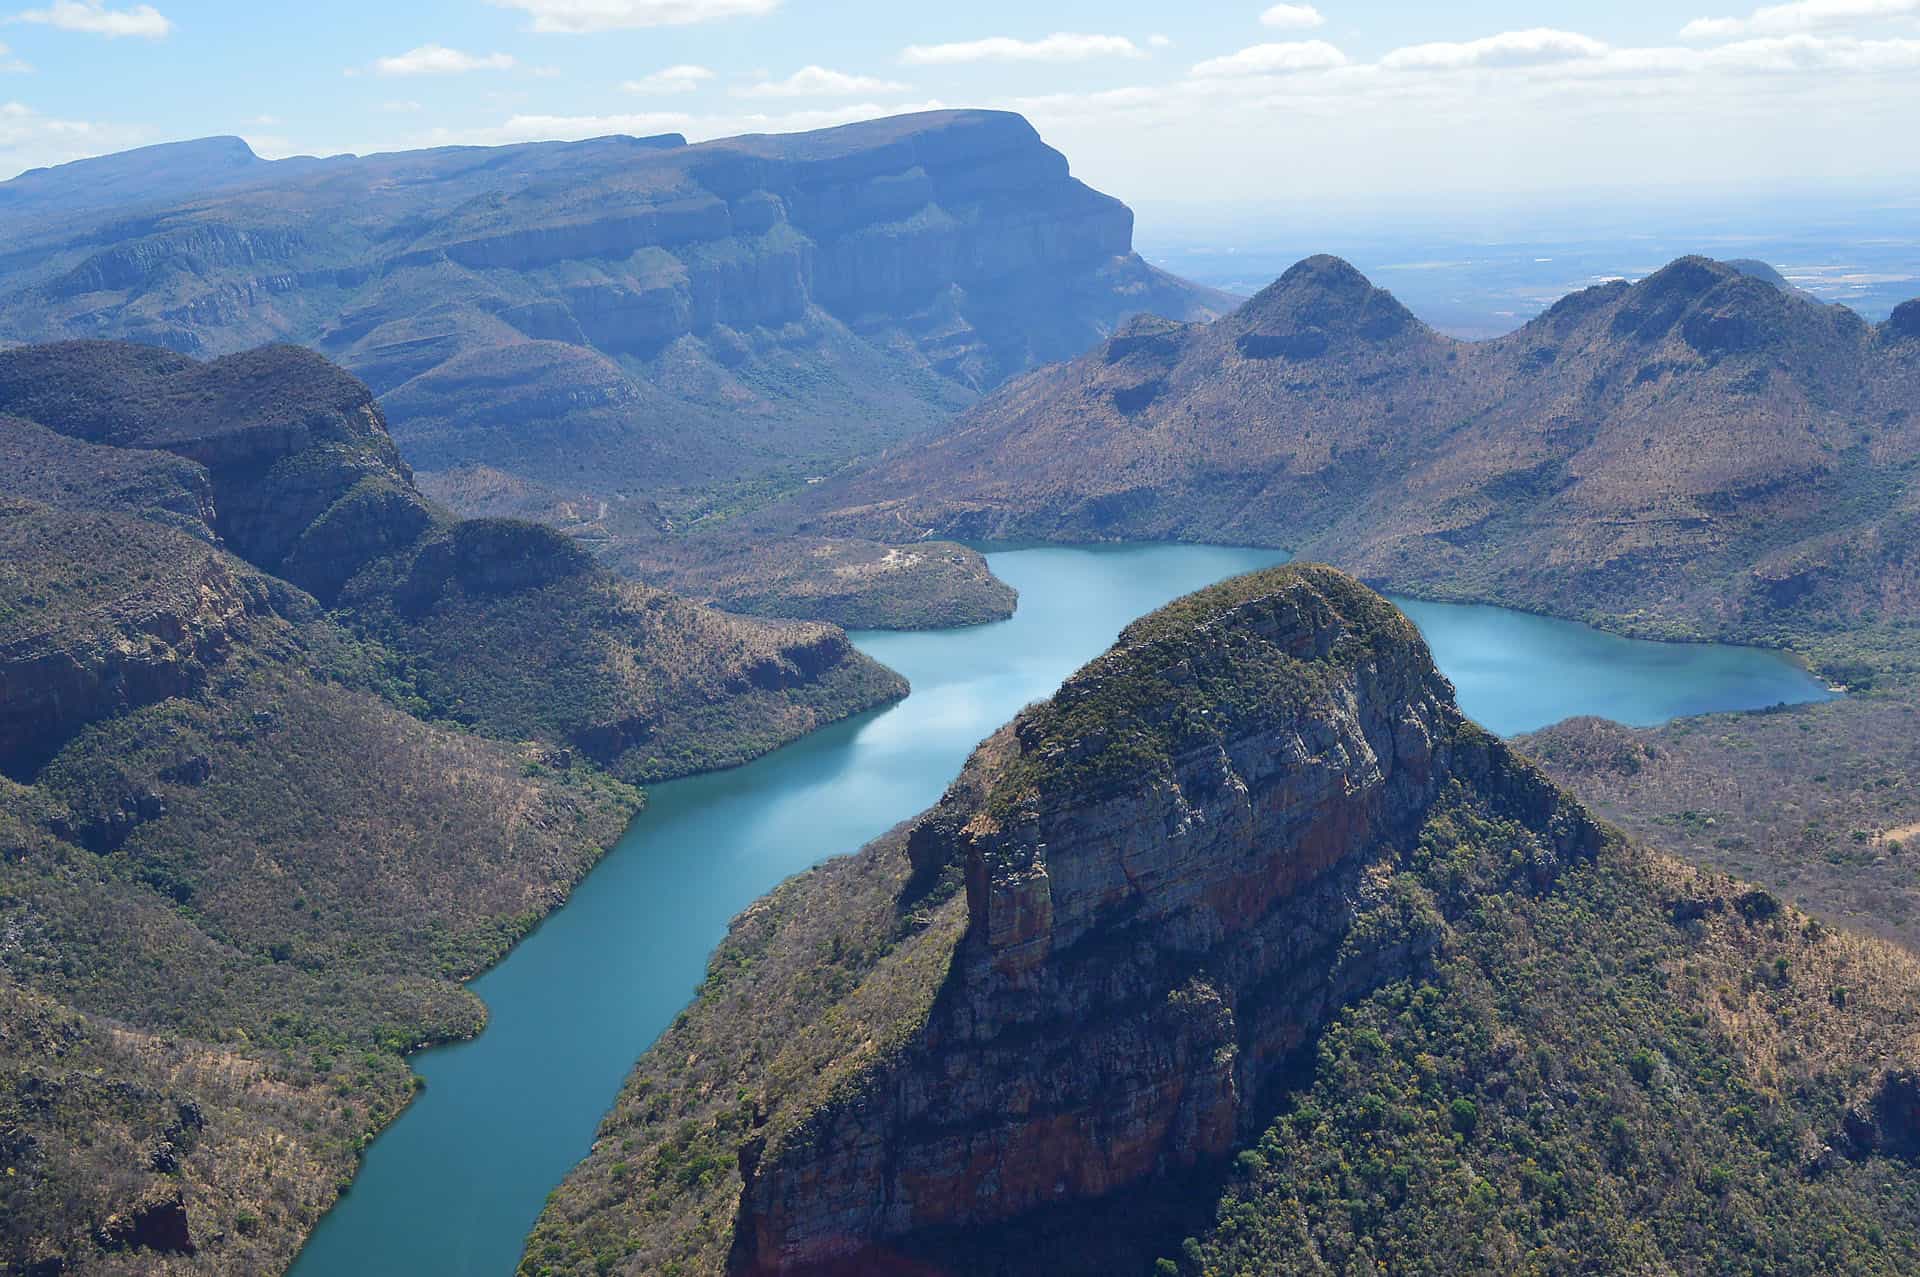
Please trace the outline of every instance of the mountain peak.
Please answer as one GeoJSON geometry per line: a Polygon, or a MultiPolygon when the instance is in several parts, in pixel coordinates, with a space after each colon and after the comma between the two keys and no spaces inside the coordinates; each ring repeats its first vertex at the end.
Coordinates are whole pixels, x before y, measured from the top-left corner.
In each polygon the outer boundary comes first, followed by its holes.
{"type": "Polygon", "coordinates": [[[1314,358],[1339,345],[1360,341],[1378,344],[1420,327],[1419,321],[1389,293],[1374,286],[1367,277],[1345,260],[1329,255],[1315,255],[1298,263],[1248,302],[1234,316],[1246,331],[1238,340],[1241,353],[1250,358],[1314,358]]]}
{"type": "Polygon", "coordinates": [[[1920,339],[1920,299],[1914,299],[1902,304],[1893,311],[1888,326],[1889,330],[1894,336],[1905,339],[1920,339]]]}

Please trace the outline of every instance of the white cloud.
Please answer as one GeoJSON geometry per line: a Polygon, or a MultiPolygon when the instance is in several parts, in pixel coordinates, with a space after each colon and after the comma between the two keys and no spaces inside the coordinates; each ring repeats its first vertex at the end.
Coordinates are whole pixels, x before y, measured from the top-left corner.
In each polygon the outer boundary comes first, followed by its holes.
{"type": "Polygon", "coordinates": [[[993,37],[974,41],[926,46],[910,46],[901,55],[908,64],[933,65],[992,61],[1015,62],[1065,62],[1112,56],[1136,58],[1144,55],[1131,39],[1121,36],[1061,32],[1036,40],[1026,41],[1008,37],[993,37]]]}
{"type": "Polygon", "coordinates": [[[1797,0],[1760,8],[1747,17],[1700,18],[1688,23],[1681,33],[1683,38],[1701,40],[1725,39],[1746,35],[1777,35],[1811,31],[1816,29],[1920,13],[1920,0],[1797,0]]]}
{"type": "Polygon", "coordinates": [[[859,94],[906,92],[908,85],[872,77],[850,74],[811,64],[782,80],[767,80],[737,89],[734,95],[745,97],[853,96],[859,94]]]}
{"type": "Polygon", "coordinates": [[[626,81],[622,87],[629,92],[639,94],[677,94],[695,91],[704,83],[713,79],[716,73],[711,68],[689,64],[681,64],[667,67],[635,80],[626,81]]]}
{"type": "Polygon", "coordinates": [[[420,102],[412,100],[390,100],[381,103],[379,109],[383,112],[391,114],[400,114],[415,113],[420,111],[424,108],[420,102]]]}
{"type": "Polygon", "coordinates": [[[1174,43],[1171,38],[1161,33],[1153,33],[1147,39],[1148,46],[1155,49],[1171,48],[1174,43]]]}
{"type": "Polygon", "coordinates": [[[1440,42],[1403,47],[1386,54],[1381,60],[1381,66],[1390,70],[1455,70],[1472,68],[1535,66],[1601,57],[1609,53],[1609,45],[1579,33],[1543,28],[1502,33],[1473,41],[1456,43],[1440,42]]]}
{"type": "Polygon", "coordinates": [[[22,12],[13,20],[116,38],[122,37],[163,38],[172,31],[174,25],[151,5],[142,4],[119,10],[106,8],[102,0],[55,0],[46,8],[22,12]]]}
{"type": "Polygon", "coordinates": [[[525,11],[532,16],[536,32],[587,33],[611,30],[687,25],[728,18],[765,15],[776,10],[783,0],[492,0],[498,6],[525,11]]]}
{"type": "Polygon", "coordinates": [[[1920,39],[1863,40],[1839,37],[1824,38],[1805,34],[1740,41],[1713,48],[1704,54],[1706,64],[1713,68],[1738,71],[1769,72],[1816,71],[1867,73],[1920,69],[1920,39]]]}
{"type": "Polygon", "coordinates": [[[1262,44],[1243,49],[1236,53],[1203,61],[1192,68],[1192,75],[1203,78],[1242,77],[1325,70],[1346,66],[1350,60],[1338,48],[1324,41],[1305,41],[1262,44]]]}
{"type": "Polygon", "coordinates": [[[26,73],[31,72],[33,68],[27,63],[12,56],[7,45],[0,43],[0,73],[26,73]]]}
{"type": "Polygon", "coordinates": [[[1281,3],[1272,6],[1262,14],[1260,20],[1263,25],[1282,30],[1310,30],[1324,25],[1326,20],[1317,8],[1311,4],[1281,3]]]}
{"type": "Polygon", "coordinates": [[[400,55],[380,58],[374,64],[374,68],[380,75],[395,76],[466,73],[474,71],[511,69],[515,64],[514,57],[504,53],[476,55],[436,44],[426,44],[400,55]]]}

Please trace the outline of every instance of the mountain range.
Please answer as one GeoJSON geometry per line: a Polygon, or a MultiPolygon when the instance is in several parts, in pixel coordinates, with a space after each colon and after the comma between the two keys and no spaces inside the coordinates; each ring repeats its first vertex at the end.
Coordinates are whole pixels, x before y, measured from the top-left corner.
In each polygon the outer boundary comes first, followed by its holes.
{"type": "Polygon", "coordinates": [[[1686,257],[1636,283],[1612,282],[1571,295],[1508,337],[1472,343],[1441,336],[1339,259],[1312,258],[1219,321],[1195,325],[1142,316],[1082,357],[1023,376],[944,429],[796,498],[767,526],[901,543],[932,535],[970,541],[1180,539],[1282,546],[1408,592],[1500,602],[1664,636],[1762,636],[1911,615],[1916,601],[1914,465],[1920,462],[1920,301],[1904,306],[1879,327],[1725,263],[1686,257]]]}
{"type": "Polygon", "coordinates": [[[985,741],[936,807],[864,849],[790,881],[737,919],[693,1005],[639,1064],[587,1158],[550,1199],[520,1264],[523,1273],[1228,1273],[1429,1271],[1920,1271],[1920,970],[1907,952],[1798,913],[1860,907],[1884,936],[1908,943],[1919,494],[1920,300],[1878,325],[1799,293],[1763,263],[1692,259],[1574,294],[1511,335],[1473,343],[1442,336],[1342,260],[1311,257],[1244,304],[1160,273],[1132,253],[1132,213],[1082,184],[1019,116],[965,110],[691,146],[674,136],[265,162],[235,138],[182,143],[35,172],[0,186],[0,1266],[10,1274],[279,1271],[415,1088],[406,1053],[478,1032],[485,1010],[463,985],[558,905],[646,802],[637,785],[735,764],[907,691],[835,625],[948,626],[1008,614],[1016,598],[967,542],[1181,540],[1273,545],[1322,561],[1229,581],[1137,621],[1108,652],[985,741]],[[1648,635],[1753,639],[1792,648],[1856,694],[1810,709],[1635,730],[1584,720],[1507,744],[1463,718],[1416,629],[1368,586],[1520,606],[1648,635]]]}
{"type": "Polygon", "coordinates": [[[130,339],[205,358],[290,341],[332,357],[372,387],[426,489],[472,514],[534,507],[555,521],[620,527],[621,501],[839,462],[931,427],[1011,375],[1078,353],[1139,310],[1195,319],[1225,309],[1228,299],[1156,271],[1131,252],[1132,212],[1070,177],[1067,162],[1016,115],[941,111],[798,135],[745,137],[689,146],[678,135],[264,162],[234,138],[184,143],[37,172],[0,186],[0,338],[29,343],[81,337],[130,339]]]}

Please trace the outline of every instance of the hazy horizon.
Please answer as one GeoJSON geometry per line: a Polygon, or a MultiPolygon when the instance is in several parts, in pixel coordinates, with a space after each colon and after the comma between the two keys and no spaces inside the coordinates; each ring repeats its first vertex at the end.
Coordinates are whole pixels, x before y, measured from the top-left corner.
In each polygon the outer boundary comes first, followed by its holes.
{"type": "Polygon", "coordinates": [[[1363,205],[1400,198],[1533,200],[1555,192],[1687,191],[1692,198],[1749,187],[1760,173],[1775,187],[1898,186],[1920,175],[1920,153],[1885,145],[1920,104],[1920,0],[1807,0],[1763,7],[1694,0],[1682,11],[1646,0],[1618,4],[1485,2],[1436,9],[1396,0],[1315,5],[1246,3],[1170,13],[1139,0],[1025,6],[986,0],[961,14],[917,12],[864,0],[824,7],[805,0],[432,0],[401,11],[345,0],[319,25],[223,0],[161,0],[156,4],[29,0],[29,7],[0,13],[0,174],[171,140],[235,133],[267,157],[676,131],[695,141],[749,131],[790,131],[931,107],[991,107],[1024,113],[1090,183],[1134,202],[1363,205]]]}

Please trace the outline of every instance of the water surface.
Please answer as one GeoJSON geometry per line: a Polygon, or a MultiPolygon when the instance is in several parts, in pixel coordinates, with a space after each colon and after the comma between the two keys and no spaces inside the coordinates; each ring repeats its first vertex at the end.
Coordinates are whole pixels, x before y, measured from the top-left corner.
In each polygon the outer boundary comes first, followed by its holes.
{"type": "MultiPolygon", "coordinates": [[[[490,1027],[476,1040],[416,1057],[428,1090],[373,1144],[351,1191],[320,1226],[294,1269],[296,1277],[397,1277],[510,1274],[546,1195],[581,1157],[631,1065],[690,999],[730,918],[781,880],[827,857],[851,851],[937,800],[977,742],[1106,648],[1129,621],[1183,594],[1232,575],[1285,561],[1278,552],[1189,546],[1029,549],[989,555],[992,569],[1022,593],[1012,621],[960,631],[856,634],[859,647],[907,676],[915,689],[906,702],[821,732],[744,768],[655,787],[650,808],[559,912],[473,986],[491,1010],[490,1027]]],[[[1488,608],[1408,603],[1470,713],[1498,732],[1524,731],[1578,712],[1642,723],[1713,709],[1749,708],[1824,695],[1818,684],[1778,656],[1746,649],[1638,644],[1565,623],[1488,608]]]]}

